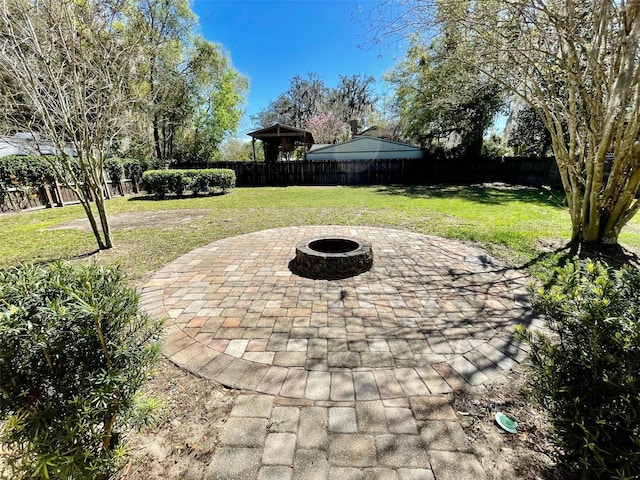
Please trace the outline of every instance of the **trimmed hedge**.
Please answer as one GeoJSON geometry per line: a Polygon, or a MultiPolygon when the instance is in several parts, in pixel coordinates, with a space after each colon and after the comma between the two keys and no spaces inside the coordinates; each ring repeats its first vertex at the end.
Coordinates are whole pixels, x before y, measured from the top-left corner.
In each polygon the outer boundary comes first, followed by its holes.
{"type": "Polygon", "coordinates": [[[191,191],[194,195],[200,193],[208,193],[212,192],[217,188],[221,189],[223,193],[235,186],[236,177],[234,171],[229,169],[194,169],[190,170],[150,170],[145,172],[142,176],[142,185],[148,194],[152,194],[159,198],[164,198],[166,194],[173,193],[179,196],[183,195],[185,191],[191,191]]]}

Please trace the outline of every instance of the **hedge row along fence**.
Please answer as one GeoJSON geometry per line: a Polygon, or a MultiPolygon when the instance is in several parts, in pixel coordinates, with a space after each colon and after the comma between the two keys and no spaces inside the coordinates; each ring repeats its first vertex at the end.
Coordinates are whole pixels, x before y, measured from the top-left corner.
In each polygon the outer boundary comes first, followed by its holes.
{"type": "MultiPolygon", "coordinates": [[[[55,157],[45,159],[39,156],[15,156],[0,157],[0,212],[18,211],[30,208],[62,206],[77,203],[78,199],[73,191],[65,186],[56,179],[53,170],[48,162],[55,161],[55,157]]],[[[146,170],[159,168],[163,166],[160,162],[153,160],[125,158],[110,158],[105,163],[105,194],[108,198],[136,193],[141,190],[142,175],[146,170]]]]}
{"type": "Polygon", "coordinates": [[[166,195],[171,193],[181,197],[186,190],[195,195],[201,193],[213,193],[218,189],[223,193],[235,186],[236,178],[235,172],[230,169],[190,169],[188,170],[150,170],[143,173],[142,180],[142,187],[149,194],[155,195],[158,198],[165,198],[166,195]]]}

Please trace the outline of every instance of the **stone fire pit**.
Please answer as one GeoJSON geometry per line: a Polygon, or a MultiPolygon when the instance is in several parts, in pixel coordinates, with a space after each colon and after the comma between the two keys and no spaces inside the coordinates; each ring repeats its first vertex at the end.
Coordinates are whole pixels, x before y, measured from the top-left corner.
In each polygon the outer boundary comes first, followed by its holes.
{"type": "Polygon", "coordinates": [[[317,279],[339,279],[357,275],[369,270],[373,263],[373,250],[370,242],[347,237],[335,237],[320,237],[304,240],[298,243],[296,247],[296,258],[290,262],[291,271],[301,276],[317,279]]]}

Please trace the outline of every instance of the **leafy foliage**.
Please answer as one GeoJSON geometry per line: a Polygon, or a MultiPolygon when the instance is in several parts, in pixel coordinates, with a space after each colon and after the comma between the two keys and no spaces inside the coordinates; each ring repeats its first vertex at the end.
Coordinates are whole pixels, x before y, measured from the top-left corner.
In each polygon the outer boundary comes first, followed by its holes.
{"type": "Polygon", "coordinates": [[[136,184],[142,181],[143,173],[148,170],[162,168],[162,161],[151,159],[123,158],[119,160],[122,164],[125,177],[130,179],[136,184]]]}
{"type": "Polygon", "coordinates": [[[180,196],[187,190],[191,190],[195,194],[202,192],[204,193],[213,192],[215,188],[219,188],[224,192],[234,187],[236,178],[234,170],[226,169],[193,169],[191,170],[150,170],[145,172],[142,177],[142,184],[147,193],[155,195],[158,198],[163,198],[169,193],[173,193],[180,196]]]}
{"type": "Polygon", "coordinates": [[[106,249],[113,247],[104,201],[104,162],[114,139],[124,133],[132,116],[129,112],[140,96],[130,88],[134,80],[141,50],[138,32],[128,29],[125,2],[79,2],[72,0],[46,0],[37,2],[19,1],[4,2],[0,12],[0,28],[4,33],[0,48],[0,76],[7,78],[0,99],[7,124],[0,125],[12,132],[29,132],[33,141],[32,149],[37,152],[56,151],[57,161],[50,163],[58,179],[76,194],[86,214],[99,248],[106,249]]]}
{"type": "Polygon", "coordinates": [[[577,260],[557,270],[554,285],[539,290],[534,302],[535,309],[546,317],[551,334],[522,335],[531,345],[531,358],[535,372],[533,393],[551,415],[559,443],[570,465],[576,465],[585,478],[627,479],[640,477],[640,321],[638,299],[640,295],[640,272],[629,267],[613,270],[597,262],[577,260]]]}
{"type": "Polygon", "coordinates": [[[291,81],[289,89],[269,104],[267,108],[254,116],[252,120],[260,126],[266,128],[276,123],[280,123],[298,128],[309,128],[309,122],[315,116],[322,114],[329,114],[333,115],[345,123],[353,119],[359,120],[359,123],[366,122],[375,111],[375,105],[378,98],[373,89],[375,82],[374,77],[356,75],[348,76],[340,75],[340,83],[334,88],[327,87],[317,74],[311,72],[306,79],[296,74],[291,81]]]}
{"type": "Polygon", "coordinates": [[[503,138],[499,135],[494,133],[484,140],[482,145],[481,154],[486,157],[500,158],[508,155],[512,153],[510,148],[507,148],[504,144],[503,138]]]}
{"type": "Polygon", "coordinates": [[[137,136],[143,144],[148,141],[149,130],[153,135],[153,150],[155,157],[167,162],[173,159],[201,163],[212,160],[218,144],[238,128],[242,112],[243,97],[248,87],[247,79],[235,70],[228,55],[220,45],[206,41],[194,32],[198,18],[191,12],[188,0],[145,0],[136,3],[130,15],[132,23],[145,34],[144,51],[144,61],[139,65],[140,79],[139,88],[146,93],[139,105],[142,114],[139,118],[137,136]]]}
{"type": "Polygon", "coordinates": [[[240,161],[264,161],[264,150],[259,144],[255,151],[256,158],[254,160],[254,155],[252,142],[247,142],[232,138],[227,140],[220,145],[218,155],[220,160],[233,162],[240,161]]]}
{"type": "Polygon", "coordinates": [[[54,176],[54,172],[49,163],[38,156],[23,156],[13,155],[0,158],[0,201],[6,196],[9,188],[23,188],[30,189],[40,186],[46,179],[54,176]]]}
{"type": "MultiPolygon", "coordinates": [[[[460,58],[460,66],[475,65],[481,73],[479,83],[489,79],[536,112],[552,138],[551,145],[567,200],[571,221],[571,238],[576,250],[611,250],[616,248],[621,230],[640,210],[640,171],[637,160],[640,156],[640,124],[638,120],[640,89],[640,1],[577,2],[565,0],[513,0],[468,2],[429,0],[404,0],[391,16],[383,14],[393,0],[379,0],[380,25],[375,41],[384,37],[413,36],[424,47],[435,38],[446,46],[452,27],[469,38],[463,42],[467,54],[460,58]]],[[[456,91],[455,85],[443,94],[456,91]]],[[[468,83],[459,83],[465,91],[468,83]]],[[[418,90],[422,83],[414,83],[418,90]]]]}
{"type": "Polygon", "coordinates": [[[504,105],[503,89],[496,82],[482,74],[471,50],[470,41],[455,24],[444,25],[442,37],[427,47],[414,39],[405,57],[394,70],[387,75],[387,80],[397,86],[395,107],[399,114],[403,135],[422,146],[436,147],[441,146],[449,150],[454,150],[461,154],[480,154],[484,134],[504,105]]]}
{"type": "Polygon", "coordinates": [[[150,375],[150,367],[159,354],[159,345],[156,340],[161,332],[162,324],[139,312],[137,292],[127,286],[119,268],[95,265],[78,266],[56,263],[48,267],[28,265],[0,271],[0,379],[0,414],[5,424],[0,439],[9,454],[6,458],[15,478],[59,478],[72,479],[105,478],[120,466],[125,455],[122,437],[130,426],[137,391],[150,375]]]}
{"type": "Polygon", "coordinates": [[[547,155],[551,147],[552,140],[550,134],[539,115],[530,107],[524,107],[516,113],[514,125],[509,135],[508,142],[508,146],[513,147],[517,155],[540,157],[547,155]]]}
{"type": "Polygon", "coordinates": [[[107,173],[112,182],[117,183],[121,182],[125,174],[124,170],[123,163],[120,159],[114,158],[110,158],[104,161],[104,166],[107,173]]]}

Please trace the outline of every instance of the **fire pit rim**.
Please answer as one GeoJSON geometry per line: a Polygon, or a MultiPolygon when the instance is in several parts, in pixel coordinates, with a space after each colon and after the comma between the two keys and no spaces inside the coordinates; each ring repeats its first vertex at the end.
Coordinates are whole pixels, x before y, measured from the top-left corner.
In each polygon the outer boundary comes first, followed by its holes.
{"type": "Polygon", "coordinates": [[[319,279],[338,279],[358,275],[369,270],[373,263],[373,251],[371,242],[357,238],[339,235],[326,235],[317,237],[309,238],[299,241],[296,246],[296,256],[290,263],[290,267],[293,272],[304,277],[319,279]],[[354,244],[354,248],[344,252],[324,252],[311,247],[312,242],[333,241],[331,240],[354,244]]]}
{"type": "Polygon", "coordinates": [[[367,241],[345,236],[322,236],[303,240],[298,243],[296,248],[309,250],[314,254],[319,254],[325,256],[336,256],[355,255],[359,254],[361,249],[371,248],[371,243],[367,241]],[[344,252],[329,252],[315,249],[311,245],[315,243],[325,242],[326,241],[341,241],[345,243],[351,243],[355,245],[354,248],[344,252]]]}

